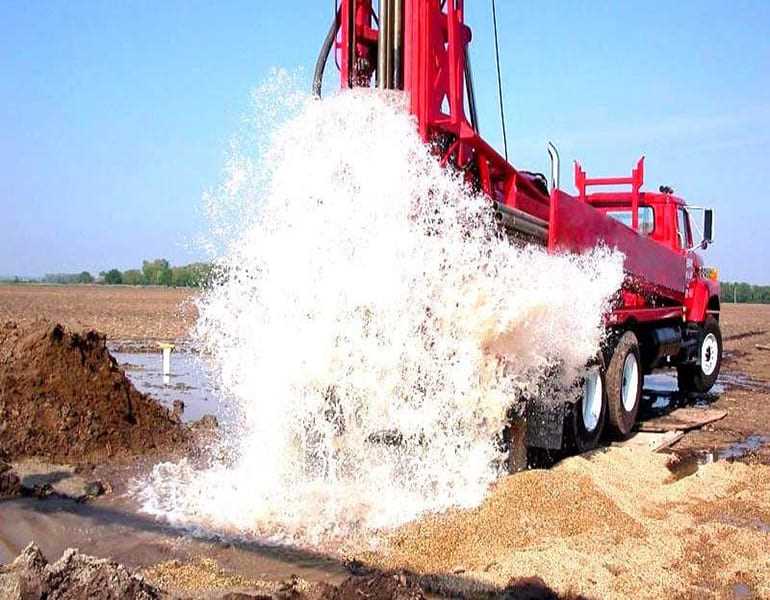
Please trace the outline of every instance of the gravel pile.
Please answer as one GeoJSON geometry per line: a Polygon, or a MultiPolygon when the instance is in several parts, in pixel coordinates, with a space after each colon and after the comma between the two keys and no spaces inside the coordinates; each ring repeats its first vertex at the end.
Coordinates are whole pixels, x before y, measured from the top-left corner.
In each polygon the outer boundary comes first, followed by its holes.
{"type": "Polygon", "coordinates": [[[770,470],[768,466],[721,462],[702,466],[692,475],[677,479],[668,467],[671,456],[614,448],[586,457],[573,457],[551,470],[533,470],[501,479],[480,507],[470,510],[457,510],[411,523],[391,534],[383,551],[358,557],[377,568],[410,570],[421,576],[422,583],[432,590],[447,592],[501,592],[511,581],[536,575],[561,596],[580,595],[605,598],[648,597],[732,597],[735,590],[747,589],[756,597],[770,597],[770,470]]]}

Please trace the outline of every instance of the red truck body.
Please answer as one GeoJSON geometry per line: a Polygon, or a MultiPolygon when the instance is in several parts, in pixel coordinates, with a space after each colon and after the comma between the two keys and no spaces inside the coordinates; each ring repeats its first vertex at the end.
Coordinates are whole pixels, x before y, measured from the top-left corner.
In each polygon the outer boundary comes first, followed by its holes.
{"type": "MultiPolygon", "coordinates": [[[[705,268],[695,251],[690,215],[683,200],[664,187],[659,194],[643,191],[644,159],[640,159],[629,177],[589,178],[580,166],[575,164],[576,196],[559,189],[558,165],[552,174],[550,191],[544,176],[516,169],[479,135],[475,120],[475,105],[468,55],[472,34],[464,21],[464,0],[379,0],[376,8],[371,0],[339,0],[327,50],[335,50],[342,88],[372,86],[405,91],[421,137],[434,148],[439,162],[464,172],[469,183],[484,192],[490,199],[498,218],[514,237],[546,246],[550,252],[584,252],[603,244],[623,252],[626,278],[612,311],[604,317],[617,342],[627,330],[633,332],[643,373],[661,365],[680,366],[690,380],[701,358],[706,323],[719,317],[719,286],[713,271],[705,268]],[[595,190],[612,185],[613,191],[595,190]],[[629,186],[626,191],[615,191],[619,186],[629,186]]],[[[612,351],[605,353],[603,371],[612,372],[612,351]]],[[[626,385],[626,371],[618,385],[626,385]]],[[[721,334],[717,343],[721,358],[721,334]]],[[[321,78],[324,65],[319,61],[321,78]]]]}

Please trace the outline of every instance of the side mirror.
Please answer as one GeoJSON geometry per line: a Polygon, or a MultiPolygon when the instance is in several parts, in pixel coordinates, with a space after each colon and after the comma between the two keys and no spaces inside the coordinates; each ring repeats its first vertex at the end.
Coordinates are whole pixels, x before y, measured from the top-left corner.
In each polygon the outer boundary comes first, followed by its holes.
{"type": "Polygon", "coordinates": [[[705,209],[704,212],[703,237],[703,241],[702,245],[704,248],[708,246],[708,244],[713,243],[714,237],[714,213],[713,209],[705,209]]]}

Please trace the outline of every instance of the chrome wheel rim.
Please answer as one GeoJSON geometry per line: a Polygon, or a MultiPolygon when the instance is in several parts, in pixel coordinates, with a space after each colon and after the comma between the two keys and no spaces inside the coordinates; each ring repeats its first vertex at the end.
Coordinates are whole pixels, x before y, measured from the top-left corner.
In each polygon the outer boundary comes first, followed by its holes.
{"type": "Polygon", "coordinates": [[[584,378],[583,389],[582,416],[583,424],[587,432],[591,433],[595,431],[599,424],[601,415],[603,391],[603,384],[599,368],[595,367],[588,372],[584,378]]]}
{"type": "Polygon", "coordinates": [[[713,333],[710,333],[704,338],[701,349],[701,369],[706,376],[709,376],[713,374],[717,366],[719,350],[717,338],[713,333]]]}
{"type": "Polygon", "coordinates": [[[623,406],[626,411],[630,412],[634,409],[637,399],[639,387],[639,368],[638,361],[635,354],[632,352],[627,355],[624,363],[622,375],[621,396],[623,406]]]}

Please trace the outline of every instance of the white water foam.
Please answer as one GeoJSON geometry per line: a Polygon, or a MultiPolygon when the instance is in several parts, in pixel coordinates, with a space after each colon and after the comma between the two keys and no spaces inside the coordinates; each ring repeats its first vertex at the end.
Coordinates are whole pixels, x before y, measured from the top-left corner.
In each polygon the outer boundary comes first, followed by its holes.
{"type": "Polygon", "coordinates": [[[239,424],[213,453],[225,457],[199,469],[186,462],[159,464],[141,490],[145,510],[175,524],[205,530],[313,545],[363,536],[448,507],[477,505],[500,472],[500,451],[494,440],[504,427],[507,409],[558,359],[572,377],[597,351],[602,333],[601,317],[622,279],[622,256],[602,249],[585,256],[552,256],[537,248],[518,248],[499,236],[486,200],[471,193],[456,176],[441,167],[419,137],[399,98],[371,92],[346,92],[322,101],[307,98],[296,113],[252,159],[241,153],[222,192],[208,199],[216,209],[218,195],[223,207],[245,206],[226,231],[238,230],[218,263],[223,278],[201,298],[197,334],[239,416],[239,424]]]}

